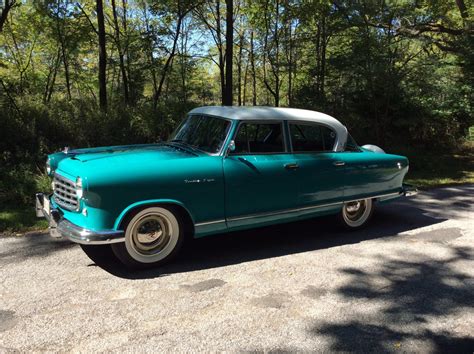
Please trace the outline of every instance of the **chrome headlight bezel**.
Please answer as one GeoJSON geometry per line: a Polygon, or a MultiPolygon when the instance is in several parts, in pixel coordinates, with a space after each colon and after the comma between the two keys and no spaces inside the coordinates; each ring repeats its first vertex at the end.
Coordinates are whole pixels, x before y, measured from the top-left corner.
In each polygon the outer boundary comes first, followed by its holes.
{"type": "Polygon", "coordinates": [[[49,158],[48,158],[46,162],[46,171],[48,176],[51,176],[53,171],[52,170],[51,166],[51,162],[49,158]]]}
{"type": "Polygon", "coordinates": [[[83,183],[81,177],[77,177],[76,180],[76,195],[79,200],[82,199],[83,195],[83,183]]]}

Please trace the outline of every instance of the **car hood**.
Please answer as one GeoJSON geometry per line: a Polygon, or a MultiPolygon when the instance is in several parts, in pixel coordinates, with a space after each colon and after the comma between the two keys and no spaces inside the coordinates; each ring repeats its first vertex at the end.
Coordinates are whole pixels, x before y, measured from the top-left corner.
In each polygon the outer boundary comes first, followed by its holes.
{"type": "Polygon", "coordinates": [[[145,145],[138,145],[116,146],[69,150],[65,156],[82,162],[87,162],[95,160],[101,160],[106,159],[112,162],[127,162],[123,160],[136,159],[146,159],[150,158],[154,159],[165,160],[195,156],[195,154],[179,147],[165,144],[149,144],[145,145]]]}
{"type": "Polygon", "coordinates": [[[163,167],[163,163],[183,159],[195,158],[201,154],[188,151],[178,146],[174,146],[166,144],[150,144],[146,145],[114,146],[106,147],[71,150],[50,155],[50,159],[52,161],[52,168],[61,174],[74,179],[78,176],[109,175],[123,175],[139,173],[148,173],[159,168],[163,167]]]}

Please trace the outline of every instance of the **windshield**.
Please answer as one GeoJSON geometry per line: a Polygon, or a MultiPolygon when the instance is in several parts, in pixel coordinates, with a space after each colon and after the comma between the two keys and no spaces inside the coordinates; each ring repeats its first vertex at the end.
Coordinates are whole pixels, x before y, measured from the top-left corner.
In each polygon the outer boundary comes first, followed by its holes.
{"type": "Polygon", "coordinates": [[[170,138],[169,142],[183,144],[210,153],[218,153],[220,150],[224,142],[230,127],[230,121],[220,118],[196,115],[189,115],[170,138]]]}

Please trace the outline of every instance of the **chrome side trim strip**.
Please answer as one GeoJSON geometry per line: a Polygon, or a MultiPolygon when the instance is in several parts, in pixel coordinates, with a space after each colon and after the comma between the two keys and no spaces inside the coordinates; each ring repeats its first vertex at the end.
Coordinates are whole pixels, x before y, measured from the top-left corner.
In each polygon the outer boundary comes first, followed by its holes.
{"type": "MultiPolygon", "coordinates": [[[[381,195],[371,196],[367,198],[361,198],[364,199],[371,199],[382,198],[394,196],[401,196],[402,194],[402,192],[395,192],[393,193],[383,194],[381,195]]],[[[344,203],[354,202],[362,199],[360,198],[356,199],[348,200],[344,201],[344,203]]]]}
{"type": "Polygon", "coordinates": [[[195,227],[207,226],[208,225],[220,223],[224,223],[227,221],[224,219],[220,219],[222,220],[216,220],[204,222],[195,224],[195,227]]]}
{"type": "MultiPolygon", "coordinates": [[[[275,212],[259,213],[242,216],[238,217],[229,218],[226,220],[230,222],[243,220],[252,218],[256,218],[272,216],[283,214],[293,213],[298,212],[334,206],[341,205],[345,203],[357,201],[361,199],[361,198],[357,199],[354,199],[320,205],[311,206],[299,208],[284,210],[275,212]]],[[[396,196],[401,196],[403,192],[394,192],[396,193],[391,193],[373,196],[369,197],[371,199],[387,197],[396,196]]]]}
{"type": "Polygon", "coordinates": [[[231,218],[227,219],[229,221],[236,221],[259,217],[265,217],[278,215],[292,213],[309,210],[339,205],[344,203],[342,202],[335,202],[337,203],[332,203],[321,205],[315,206],[311,206],[299,208],[284,210],[281,211],[264,213],[252,214],[244,216],[231,218]]]}

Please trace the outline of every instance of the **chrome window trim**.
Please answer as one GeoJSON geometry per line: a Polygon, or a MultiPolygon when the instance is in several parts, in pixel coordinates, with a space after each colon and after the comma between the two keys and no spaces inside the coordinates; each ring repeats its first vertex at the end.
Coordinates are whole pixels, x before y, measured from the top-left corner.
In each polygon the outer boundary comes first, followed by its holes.
{"type": "MultiPolygon", "coordinates": [[[[232,119],[220,116],[201,113],[189,113],[184,120],[180,123],[178,127],[180,127],[183,122],[191,116],[195,116],[208,117],[220,119],[228,121],[230,124],[227,134],[223,141],[223,143],[219,151],[215,153],[206,152],[206,151],[198,149],[197,150],[202,153],[209,156],[221,156],[226,147],[229,140],[229,137],[232,133],[232,128],[234,120],[232,119]]],[[[166,143],[168,142],[167,140],[166,143]]]]}
{"type": "Polygon", "coordinates": [[[308,110],[291,108],[272,107],[260,106],[253,107],[249,106],[236,107],[222,106],[208,106],[204,107],[198,107],[192,110],[189,114],[199,114],[212,115],[239,121],[264,120],[275,120],[305,122],[320,123],[328,125],[338,133],[339,137],[334,151],[342,151],[348,133],[347,129],[341,122],[327,114],[320,112],[308,110]]]}

